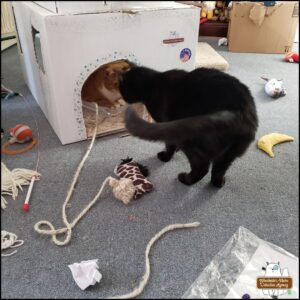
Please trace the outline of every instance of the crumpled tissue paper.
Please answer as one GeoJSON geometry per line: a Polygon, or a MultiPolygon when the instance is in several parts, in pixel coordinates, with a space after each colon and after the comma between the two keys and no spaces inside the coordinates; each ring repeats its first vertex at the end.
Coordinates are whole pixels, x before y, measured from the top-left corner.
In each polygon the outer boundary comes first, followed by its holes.
{"type": "Polygon", "coordinates": [[[92,260],[82,261],[79,263],[75,263],[68,266],[71,270],[74,279],[78,286],[83,290],[85,290],[89,285],[93,285],[97,282],[100,282],[102,276],[100,272],[98,270],[99,267],[97,263],[99,259],[96,259],[92,260]]]}

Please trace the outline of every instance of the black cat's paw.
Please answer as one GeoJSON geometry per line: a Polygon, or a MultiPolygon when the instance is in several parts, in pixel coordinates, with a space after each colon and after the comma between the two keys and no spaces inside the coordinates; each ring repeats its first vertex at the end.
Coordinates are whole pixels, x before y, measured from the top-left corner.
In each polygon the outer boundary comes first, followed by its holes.
{"type": "Polygon", "coordinates": [[[223,187],[225,183],[226,179],[225,181],[225,177],[220,177],[222,178],[212,178],[211,180],[211,184],[216,187],[219,188],[223,187]]]}
{"type": "Polygon", "coordinates": [[[158,153],[157,156],[159,160],[163,162],[167,162],[170,161],[170,160],[172,156],[173,155],[171,155],[166,151],[162,151],[158,153]]]}
{"type": "Polygon", "coordinates": [[[188,173],[180,173],[178,176],[178,180],[182,183],[186,185],[192,185],[194,182],[191,177],[188,173]]]}

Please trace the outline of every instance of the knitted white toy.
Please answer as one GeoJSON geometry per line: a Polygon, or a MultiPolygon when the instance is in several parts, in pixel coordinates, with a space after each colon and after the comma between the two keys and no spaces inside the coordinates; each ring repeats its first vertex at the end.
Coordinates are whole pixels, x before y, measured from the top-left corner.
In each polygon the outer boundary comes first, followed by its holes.
{"type": "Polygon", "coordinates": [[[284,87],[283,82],[282,80],[278,80],[274,78],[270,79],[264,77],[260,77],[264,80],[268,82],[265,85],[265,92],[270,96],[273,98],[277,99],[278,98],[286,95],[286,91],[284,87]]]}

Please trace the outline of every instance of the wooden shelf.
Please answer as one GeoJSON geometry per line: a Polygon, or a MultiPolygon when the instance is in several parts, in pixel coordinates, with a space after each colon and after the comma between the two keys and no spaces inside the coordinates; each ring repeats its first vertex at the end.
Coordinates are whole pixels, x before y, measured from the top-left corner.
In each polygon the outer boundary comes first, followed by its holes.
{"type": "Polygon", "coordinates": [[[213,21],[208,21],[200,25],[199,34],[199,36],[208,36],[223,37],[227,37],[228,27],[229,22],[213,21]]]}

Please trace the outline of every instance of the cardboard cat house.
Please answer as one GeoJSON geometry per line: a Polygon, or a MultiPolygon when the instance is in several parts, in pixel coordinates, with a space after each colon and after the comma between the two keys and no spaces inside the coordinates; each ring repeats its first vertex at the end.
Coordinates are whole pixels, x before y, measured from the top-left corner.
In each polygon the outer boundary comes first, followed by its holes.
{"type": "MultiPolygon", "coordinates": [[[[109,1],[35,1],[13,2],[12,7],[15,18],[18,38],[18,47],[25,80],[32,94],[62,143],[66,144],[84,140],[92,136],[95,114],[91,105],[82,102],[81,91],[84,84],[91,74],[104,65],[119,60],[128,60],[138,65],[142,65],[162,71],[177,68],[189,71],[194,69],[196,48],[198,37],[200,9],[196,7],[170,2],[131,1],[127,2],[109,1]]],[[[119,108],[111,111],[100,108],[100,123],[98,127],[98,135],[106,135],[124,130],[123,115],[125,109],[119,108]]],[[[145,108],[141,105],[136,108],[144,118],[149,118],[145,108]]]]}

